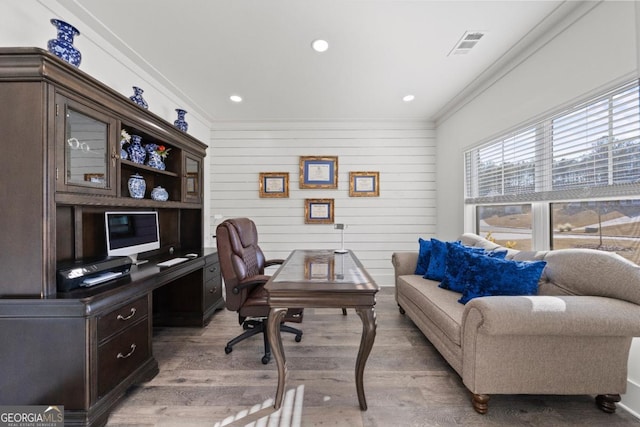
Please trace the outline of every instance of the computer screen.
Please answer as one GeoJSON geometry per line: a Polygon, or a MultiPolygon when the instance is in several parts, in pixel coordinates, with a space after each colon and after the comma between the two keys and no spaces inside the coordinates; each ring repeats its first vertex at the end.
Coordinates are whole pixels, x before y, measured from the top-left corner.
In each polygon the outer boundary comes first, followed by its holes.
{"type": "Polygon", "coordinates": [[[157,212],[150,211],[146,212],[138,211],[131,211],[129,212],[105,212],[105,222],[107,249],[107,256],[129,256],[136,263],[138,254],[144,252],[160,248],[159,227],[157,212]]]}

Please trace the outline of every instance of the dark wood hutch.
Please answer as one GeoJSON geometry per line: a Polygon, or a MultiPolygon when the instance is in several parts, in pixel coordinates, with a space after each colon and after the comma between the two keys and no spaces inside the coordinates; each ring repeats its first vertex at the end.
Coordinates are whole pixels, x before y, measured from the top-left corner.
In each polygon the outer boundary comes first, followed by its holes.
{"type": "Polygon", "coordinates": [[[203,216],[202,183],[206,145],[78,69],[39,48],[0,48],[0,133],[2,152],[0,159],[2,220],[0,274],[0,405],[65,405],[65,425],[103,425],[110,411],[131,384],[151,379],[159,370],[152,351],[152,325],[205,325],[214,311],[224,305],[216,250],[203,248],[203,216]],[[92,257],[106,256],[104,213],[111,210],[153,210],[159,213],[161,249],[144,254],[151,262],[132,267],[131,275],[93,287],[57,292],[56,269],[60,263],[92,257]],[[143,142],[161,144],[171,148],[164,171],[120,158],[120,130],[142,136],[143,142]],[[127,183],[130,176],[137,173],[145,178],[147,190],[144,199],[130,198],[127,183]],[[199,253],[199,257],[163,270],[155,265],[160,261],[191,252],[199,253]],[[170,196],[168,201],[154,201],[148,196],[155,186],[163,186],[170,196]]]}

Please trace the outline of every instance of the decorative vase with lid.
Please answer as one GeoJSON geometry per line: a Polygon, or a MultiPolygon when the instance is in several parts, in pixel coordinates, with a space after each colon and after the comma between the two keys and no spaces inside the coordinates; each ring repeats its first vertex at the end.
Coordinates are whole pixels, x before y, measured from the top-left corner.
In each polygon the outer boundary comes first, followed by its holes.
{"type": "Polygon", "coordinates": [[[177,112],[178,116],[177,120],[174,121],[174,125],[179,129],[184,132],[187,132],[188,128],[188,124],[184,119],[187,112],[186,110],[180,109],[176,109],[175,111],[177,112]]]}
{"type": "Polygon", "coordinates": [[[79,67],[81,60],[81,53],[73,44],[74,36],[80,35],[80,32],[73,26],[61,20],[55,19],[51,19],[50,21],[57,29],[57,38],[49,40],[47,46],[48,51],[74,66],[79,67]]]}
{"type": "Polygon", "coordinates": [[[146,183],[143,177],[138,174],[133,174],[128,181],[128,189],[131,197],[133,198],[140,199],[144,198],[145,193],[146,189],[146,183]]]}
{"type": "Polygon", "coordinates": [[[153,189],[151,193],[151,197],[153,200],[160,201],[167,201],[169,196],[167,190],[160,186],[158,186],[153,189]]]}
{"type": "Polygon", "coordinates": [[[129,159],[135,163],[144,164],[146,157],[146,153],[145,149],[141,144],[142,138],[138,135],[131,135],[131,141],[127,150],[129,155],[129,159]]]}
{"type": "Polygon", "coordinates": [[[148,103],[143,99],[142,95],[144,91],[140,88],[135,86],[133,86],[134,94],[130,98],[128,98],[141,107],[145,109],[148,109],[148,103]]]}

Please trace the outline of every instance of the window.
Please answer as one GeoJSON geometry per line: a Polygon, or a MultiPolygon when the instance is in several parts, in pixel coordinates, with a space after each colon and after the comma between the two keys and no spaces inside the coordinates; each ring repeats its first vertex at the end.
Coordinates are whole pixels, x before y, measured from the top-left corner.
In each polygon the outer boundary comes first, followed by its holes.
{"type": "Polygon", "coordinates": [[[597,249],[614,252],[640,265],[640,200],[618,200],[583,202],[551,203],[552,234],[552,249],[575,248],[575,247],[597,249]]]}
{"type": "MultiPolygon", "coordinates": [[[[633,211],[640,203],[640,111],[639,81],[633,81],[601,95],[504,134],[465,152],[465,204],[476,207],[476,233],[486,233],[487,213],[529,204],[529,228],[532,239],[532,248],[547,249],[535,243],[536,238],[546,246],[559,247],[598,246],[602,249],[613,250],[630,259],[640,258],[640,246],[635,242],[640,236],[634,218],[640,219],[633,211]],[[604,244],[615,239],[621,241],[618,229],[628,230],[630,239],[623,243],[604,244]],[[596,227],[593,221],[594,212],[612,217],[596,227]],[[581,220],[566,213],[580,208],[587,218],[581,220]],[[628,218],[625,227],[614,226],[613,219],[628,218]],[[593,229],[597,229],[597,243],[593,241],[593,229]],[[546,237],[540,232],[539,228],[546,228],[546,237]]],[[[497,217],[504,221],[506,213],[497,217]]]]}
{"type": "Polygon", "coordinates": [[[476,229],[478,234],[502,246],[522,250],[531,250],[532,213],[530,204],[520,204],[518,205],[477,206],[476,217],[477,222],[476,229]]]}

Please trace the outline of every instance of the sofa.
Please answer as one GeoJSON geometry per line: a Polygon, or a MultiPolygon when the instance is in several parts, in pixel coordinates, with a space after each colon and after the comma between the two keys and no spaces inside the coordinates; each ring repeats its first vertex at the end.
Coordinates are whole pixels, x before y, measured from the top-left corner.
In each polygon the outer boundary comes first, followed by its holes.
{"type": "Polygon", "coordinates": [[[640,267],[616,254],[590,249],[569,249],[542,251],[521,251],[502,247],[475,234],[465,233],[458,240],[465,247],[483,248],[487,252],[506,251],[505,259],[515,261],[545,261],[534,295],[501,295],[476,297],[464,304],[460,303],[461,293],[439,287],[439,282],[415,274],[419,252],[394,252],[392,258],[395,274],[395,297],[401,313],[409,317],[459,375],[471,394],[472,407],[480,414],[487,413],[490,394],[505,394],[595,395],[595,403],[605,412],[613,413],[622,393],[626,392],[628,359],[632,338],[640,335],[640,267]]]}

